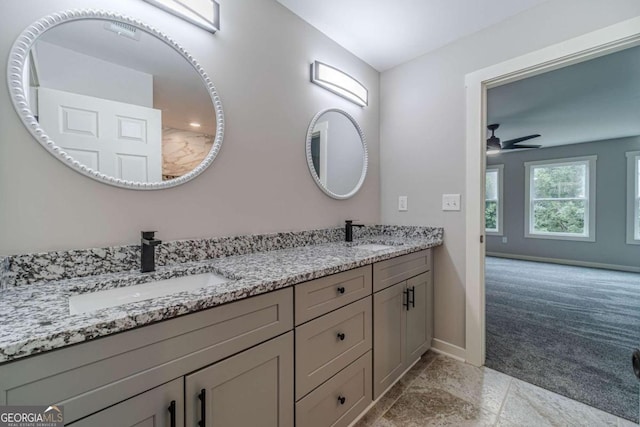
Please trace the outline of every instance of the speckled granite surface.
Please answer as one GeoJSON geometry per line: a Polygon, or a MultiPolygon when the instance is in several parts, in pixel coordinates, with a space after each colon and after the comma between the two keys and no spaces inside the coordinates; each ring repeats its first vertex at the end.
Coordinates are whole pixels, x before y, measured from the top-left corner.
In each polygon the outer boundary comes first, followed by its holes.
{"type": "Polygon", "coordinates": [[[0,257],[0,290],[8,288],[10,286],[9,282],[13,282],[11,279],[12,276],[10,272],[10,257],[0,257]]]}
{"type": "MultiPolygon", "coordinates": [[[[286,287],[309,280],[358,267],[442,244],[443,232],[442,228],[377,226],[366,229],[354,245],[338,241],[340,229],[336,229],[334,241],[320,242],[297,236],[279,244],[292,244],[287,248],[261,252],[255,251],[209,259],[195,260],[159,267],[156,272],[143,274],[136,271],[113,272],[85,277],[40,282],[29,286],[12,286],[0,292],[0,363],[77,343],[252,296],[286,287]],[[67,301],[72,295],[205,272],[215,272],[231,279],[226,283],[86,313],[70,315],[67,301]],[[374,243],[392,245],[390,249],[375,251],[358,247],[359,243],[374,243]]],[[[185,258],[202,255],[184,254],[185,258]]],[[[323,233],[319,239],[330,238],[323,233]]],[[[39,258],[45,267],[50,266],[39,258]]],[[[278,238],[270,237],[274,242],[278,238]]]]}
{"type": "MultiPolygon", "coordinates": [[[[138,269],[140,264],[140,245],[129,245],[100,248],[17,255],[1,258],[0,271],[0,289],[15,286],[128,271],[138,269]]],[[[156,265],[161,266],[220,258],[226,256],[239,255],[340,241],[344,241],[344,227],[304,231],[251,235],[172,241],[163,243],[156,248],[156,265]]],[[[362,228],[354,228],[354,238],[365,238],[382,234],[392,236],[425,236],[433,232],[433,228],[425,227],[373,225],[362,228]]],[[[157,238],[162,239],[161,233],[157,238]]]]}

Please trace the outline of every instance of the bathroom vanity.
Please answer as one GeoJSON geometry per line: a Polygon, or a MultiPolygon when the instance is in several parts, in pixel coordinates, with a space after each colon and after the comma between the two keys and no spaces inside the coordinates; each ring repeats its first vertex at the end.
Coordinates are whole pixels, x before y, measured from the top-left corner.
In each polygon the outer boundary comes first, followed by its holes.
{"type": "MultiPolygon", "coordinates": [[[[0,366],[0,404],[64,404],[65,422],[77,426],[124,426],[143,425],[166,426],[348,426],[380,396],[431,346],[433,309],[432,248],[442,243],[441,232],[438,236],[406,237],[375,241],[337,242],[225,257],[188,265],[187,274],[196,274],[207,268],[231,279],[204,288],[125,305],[70,315],[66,306],[58,312],[63,317],[28,336],[25,328],[24,345],[18,347],[19,331],[14,331],[14,346],[9,345],[6,338],[0,342],[3,360],[0,366]],[[79,344],[70,345],[79,329],[83,337],[79,344]],[[53,333],[67,327],[67,335],[53,333]]],[[[90,292],[102,292],[96,281],[110,282],[106,275],[21,286],[3,291],[2,304],[9,304],[14,293],[32,293],[33,299],[22,303],[38,305],[38,299],[58,285],[61,300],[87,286],[90,292]]],[[[119,278],[120,286],[127,276],[135,282],[148,275],[130,272],[119,278]]],[[[27,325],[30,319],[2,319],[27,325]]],[[[174,276],[185,272],[178,267],[171,266],[174,276]]],[[[169,274],[161,269],[157,274],[164,278],[169,274]]]]}
{"type": "MultiPolygon", "coordinates": [[[[431,345],[433,307],[432,248],[442,244],[442,228],[426,227],[365,226],[346,221],[346,227],[298,232],[163,242],[150,231],[142,233],[141,245],[16,255],[0,259],[0,405],[63,405],[65,424],[77,426],[346,426],[353,422],[409,369],[431,345]]],[[[85,178],[120,189],[144,191],[174,188],[200,177],[219,155],[225,131],[225,112],[211,76],[181,44],[151,23],[115,10],[72,9],[41,16],[20,33],[9,53],[7,80],[11,102],[28,132],[50,155],[85,178]]],[[[363,126],[378,114],[324,105],[311,119],[298,160],[306,161],[312,180],[325,195],[336,200],[350,199],[365,185],[370,159],[363,126]]],[[[368,88],[347,74],[315,60],[311,81],[327,89],[325,72],[339,73],[357,86],[358,106],[368,106],[368,88]]],[[[373,212],[366,206],[379,206],[376,198],[354,212],[373,212]]],[[[173,205],[175,193],[166,192],[162,203],[173,205]]],[[[189,221],[189,209],[185,209],[175,221],[189,221]]],[[[213,198],[201,193],[196,205],[213,198]]],[[[291,125],[288,116],[279,128],[291,125]]],[[[295,197],[311,192],[304,187],[295,197]]]]}

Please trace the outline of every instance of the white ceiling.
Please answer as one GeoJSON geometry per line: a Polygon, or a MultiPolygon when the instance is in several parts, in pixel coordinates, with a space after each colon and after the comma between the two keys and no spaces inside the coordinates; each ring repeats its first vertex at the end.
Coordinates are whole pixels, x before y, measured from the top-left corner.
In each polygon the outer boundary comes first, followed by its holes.
{"type": "Polygon", "coordinates": [[[546,147],[627,137],[640,135],[640,46],[494,88],[488,90],[488,123],[499,123],[500,127],[495,134],[503,141],[531,134],[539,134],[543,136],[523,143],[538,144],[546,147]]]}
{"type": "Polygon", "coordinates": [[[378,70],[384,71],[468,35],[493,25],[548,0],[320,0],[316,1],[302,0],[276,0],[342,46],[378,70]]]}

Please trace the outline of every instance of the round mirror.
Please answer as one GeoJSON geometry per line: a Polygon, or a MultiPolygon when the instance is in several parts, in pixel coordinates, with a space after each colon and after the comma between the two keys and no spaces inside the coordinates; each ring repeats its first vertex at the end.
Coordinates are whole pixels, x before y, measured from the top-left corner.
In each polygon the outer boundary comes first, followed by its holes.
{"type": "Polygon", "coordinates": [[[176,42],[161,32],[137,20],[110,12],[86,10],[55,13],[41,19],[26,29],[16,41],[10,54],[8,80],[13,103],[24,124],[38,141],[57,158],[76,171],[107,184],[130,189],[158,189],[171,187],[184,183],[202,173],[215,158],[222,144],[224,123],[221,103],[212,82],[199,64],[176,42]]]}
{"type": "Polygon", "coordinates": [[[337,109],[328,109],[318,113],[312,120],[307,133],[306,150],[308,166],[311,174],[320,188],[329,196],[338,199],[346,199],[355,195],[362,185],[366,176],[368,160],[367,148],[363,131],[353,117],[344,111],[337,109]]]}

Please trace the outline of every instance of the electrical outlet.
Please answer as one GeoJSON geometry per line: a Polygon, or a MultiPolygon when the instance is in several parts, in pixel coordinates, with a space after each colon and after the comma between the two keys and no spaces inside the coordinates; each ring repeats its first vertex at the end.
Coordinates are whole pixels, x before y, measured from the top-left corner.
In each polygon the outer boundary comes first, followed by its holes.
{"type": "Polygon", "coordinates": [[[502,239],[502,243],[505,244],[506,244],[508,240],[506,236],[503,236],[502,239]]]}
{"type": "Polygon", "coordinates": [[[406,196],[399,196],[398,201],[398,211],[408,211],[408,197],[406,196]]]}
{"type": "Polygon", "coordinates": [[[460,202],[461,198],[460,194],[443,194],[442,199],[442,211],[459,211],[461,210],[460,206],[460,202]]]}

